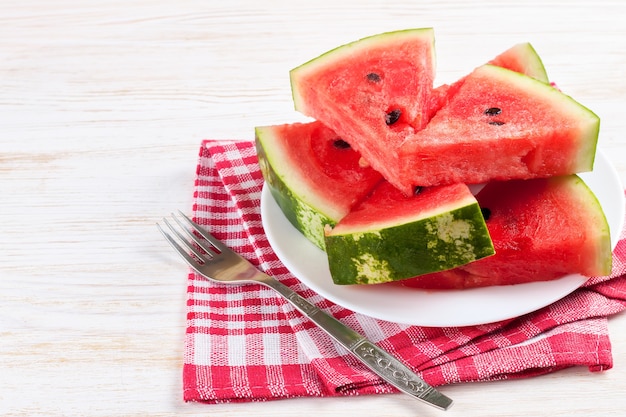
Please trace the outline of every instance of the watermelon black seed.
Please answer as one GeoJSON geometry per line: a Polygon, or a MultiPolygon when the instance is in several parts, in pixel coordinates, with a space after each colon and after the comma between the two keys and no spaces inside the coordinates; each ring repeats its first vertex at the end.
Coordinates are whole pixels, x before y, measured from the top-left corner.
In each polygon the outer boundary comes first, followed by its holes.
{"type": "Polygon", "coordinates": [[[387,125],[392,125],[397,122],[402,114],[402,111],[399,109],[395,109],[387,113],[385,117],[385,121],[387,125]]]}
{"type": "Polygon", "coordinates": [[[483,207],[482,209],[481,207],[481,212],[484,219],[486,221],[490,218],[491,214],[491,210],[488,208],[483,207]]]}
{"type": "Polygon", "coordinates": [[[493,116],[501,114],[502,111],[501,108],[495,107],[491,107],[484,111],[484,114],[491,116],[493,116]]]}
{"type": "Polygon", "coordinates": [[[491,125],[500,126],[505,124],[504,122],[500,121],[492,121],[488,123],[491,125]]]}
{"type": "Polygon", "coordinates": [[[379,74],[372,72],[367,74],[367,80],[374,83],[377,83],[381,81],[381,78],[379,74]]]}
{"type": "Polygon", "coordinates": [[[338,138],[334,140],[333,145],[335,148],[342,149],[346,149],[350,148],[350,144],[342,139],[340,138],[338,138]]]}
{"type": "Polygon", "coordinates": [[[417,195],[422,191],[422,187],[420,186],[415,186],[413,190],[413,194],[416,195],[417,195]]]}

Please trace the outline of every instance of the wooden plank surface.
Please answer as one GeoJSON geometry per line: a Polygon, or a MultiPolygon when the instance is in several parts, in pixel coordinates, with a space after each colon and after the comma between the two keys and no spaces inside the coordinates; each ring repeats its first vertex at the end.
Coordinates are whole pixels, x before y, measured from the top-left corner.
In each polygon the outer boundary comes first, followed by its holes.
{"type": "MultiPolygon", "coordinates": [[[[598,113],[602,120],[600,145],[626,181],[626,81],[623,72],[626,67],[626,3],[619,1],[441,1],[428,3],[410,1],[243,1],[116,1],[26,0],[0,2],[0,367],[0,416],[269,416],[314,415],[378,416],[435,415],[442,413],[399,395],[330,399],[303,399],[255,404],[191,405],[182,402],[182,356],[185,319],[186,269],[160,236],[153,223],[174,209],[190,209],[198,146],[203,138],[252,139],[254,126],[302,119],[292,108],[288,70],[339,44],[382,31],[427,26],[436,28],[439,82],[452,81],[516,42],[530,41],[543,58],[549,74],[562,89],[598,113]]],[[[457,402],[447,416],[619,416],[626,406],[626,315],[610,319],[615,361],[614,369],[597,375],[578,368],[528,380],[453,386],[442,389],[457,402]]]]}

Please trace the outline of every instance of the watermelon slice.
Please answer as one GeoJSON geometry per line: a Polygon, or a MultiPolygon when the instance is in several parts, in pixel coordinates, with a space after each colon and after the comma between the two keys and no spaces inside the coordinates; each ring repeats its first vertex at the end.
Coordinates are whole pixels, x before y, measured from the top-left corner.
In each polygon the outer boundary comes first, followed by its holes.
{"type": "Polygon", "coordinates": [[[289,220],[304,236],[319,247],[324,249],[324,225],[333,225],[347,214],[353,206],[365,197],[381,179],[381,175],[371,168],[359,165],[361,155],[354,150],[333,131],[318,122],[311,122],[259,127],[255,129],[256,144],[261,170],[266,183],[278,205],[289,220]]]}
{"type": "Polygon", "coordinates": [[[290,75],[294,104],[297,110],[320,121],[331,128],[358,151],[375,169],[388,177],[397,163],[397,148],[408,134],[420,129],[428,122],[428,110],[435,74],[434,31],[430,28],[382,33],[338,47],[292,70],[290,75]]]}
{"type": "MultiPolygon", "coordinates": [[[[517,44],[504,51],[488,62],[490,64],[511,70],[528,76],[548,84],[549,80],[545,68],[541,59],[534,48],[529,42],[517,44]]],[[[435,88],[432,93],[429,108],[429,119],[453,97],[463,83],[465,76],[452,84],[443,84],[435,88]]]]}
{"type": "Polygon", "coordinates": [[[485,214],[487,226],[497,254],[452,270],[423,276],[403,281],[401,285],[424,288],[457,289],[553,280],[568,274],[576,273],[586,276],[602,276],[611,273],[612,254],[609,227],[601,206],[593,193],[577,175],[543,179],[521,180],[488,183],[476,196],[485,214]]]}
{"type": "Polygon", "coordinates": [[[388,182],[384,181],[375,188],[370,197],[357,206],[333,228],[327,228],[326,239],[326,248],[331,276],[335,284],[372,284],[400,280],[423,274],[449,269],[493,254],[494,250],[479,205],[467,186],[459,184],[422,189],[417,195],[408,197],[388,182]]]}
{"type": "Polygon", "coordinates": [[[518,43],[500,54],[487,63],[511,70],[519,73],[524,74],[544,83],[549,84],[549,79],[546,70],[540,57],[534,48],[530,43],[518,43]]]}
{"type": "Polygon", "coordinates": [[[592,170],[599,130],[599,118],[591,111],[551,86],[510,70],[488,64],[480,67],[467,76],[458,90],[447,104],[437,112],[425,128],[408,137],[398,149],[394,172],[386,174],[388,179],[407,193],[417,186],[429,186],[455,182],[480,183],[492,180],[524,179],[565,175],[592,170]]]}

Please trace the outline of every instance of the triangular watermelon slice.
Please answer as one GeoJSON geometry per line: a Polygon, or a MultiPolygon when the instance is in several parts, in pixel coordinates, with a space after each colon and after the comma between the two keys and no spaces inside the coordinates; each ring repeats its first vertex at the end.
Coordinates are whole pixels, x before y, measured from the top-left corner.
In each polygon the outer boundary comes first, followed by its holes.
{"type": "MultiPolygon", "coordinates": [[[[540,57],[534,48],[529,42],[516,44],[498,55],[489,61],[487,63],[514,71],[528,76],[548,84],[549,80],[546,70],[540,57]]],[[[429,106],[429,119],[451,99],[461,86],[465,78],[464,77],[451,84],[444,84],[440,85],[433,90],[429,106]]]]}
{"type": "Polygon", "coordinates": [[[527,42],[516,44],[498,55],[487,63],[511,70],[526,75],[544,83],[549,84],[549,79],[545,67],[540,57],[532,45],[527,42]]]}
{"type": "Polygon", "coordinates": [[[266,183],[278,205],[295,228],[320,248],[324,249],[324,226],[333,225],[346,215],[354,205],[361,201],[382,179],[381,175],[370,167],[360,165],[361,156],[333,131],[316,121],[308,123],[299,123],[256,127],[255,134],[256,144],[260,167],[266,183]]]}
{"type": "Polygon", "coordinates": [[[445,106],[439,110],[424,129],[407,137],[397,152],[399,159],[392,172],[387,172],[387,179],[409,194],[415,186],[429,186],[455,182],[480,183],[492,180],[521,179],[565,175],[592,170],[599,130],[599,118],[591,111],[555,88],[532,78],[507,69],[488,64],[478,68],[465,78],[459,89],[445,106]]]}
{"type": "Polygon", "coordinates": [[[292,70],[290,74],[295,109],[316,119],[328,126],[354,147],[373,167],[385,176],[389,175],[394,168],[387,163],[391,160],[397,161],[397,149],[406,136],[424,127],[428,120],[428,110],[435,72],[434,33],[431,27],[384,33],[365,38],[336,48],[292,70]]]}
{"type": "Polygon", "coordinates": [[[612,253],[609,227],[601,206],[593,193],[583,181],[575,175],[543,179],[521,180],[488,183],[476,196],[486,218],[486,223],[496,251],[496,255],[447,271],[404,280],[401,285],[424,288],[457,289],[553,280],[574,273],[586,276],[604,276],[611,272],[612,253]]]}
{"type": "Polygon", "coordinates": [[[423,274],[446,270],[493,255],[494,251],[479,205],[467,186],[460,183],[444,186],[424,188],[419,193],[408,197],[388,182],[384,181],[374,189],[369,197],[359,204],[334,227],[327,229],[325,242],[331,276],[335,284],[375,284],[400,280],[423,274]]]}

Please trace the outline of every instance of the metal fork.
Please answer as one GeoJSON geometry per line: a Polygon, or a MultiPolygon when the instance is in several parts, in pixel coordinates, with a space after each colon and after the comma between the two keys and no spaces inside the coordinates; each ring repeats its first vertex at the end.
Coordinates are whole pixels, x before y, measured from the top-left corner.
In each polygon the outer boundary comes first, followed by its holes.
{"type": "Polygon", "coordinates": [[[196,223],[179,211],[179,216],[172,214],[174,225],[165,217],[162,222],[167,226],[168,232],[157,223],[157,227],[171,245],[195,271],[210,280],[226,283],[259,283],[275,290],[286,299],[298,310],[359,359],[374,372],[386,381],[408,395],[442,410],[447,410],[452,404],[452,400],[429,385],[398,360],[358,333],[323,311],[274,278],[262,272],[209,233],[196,223]]]}

